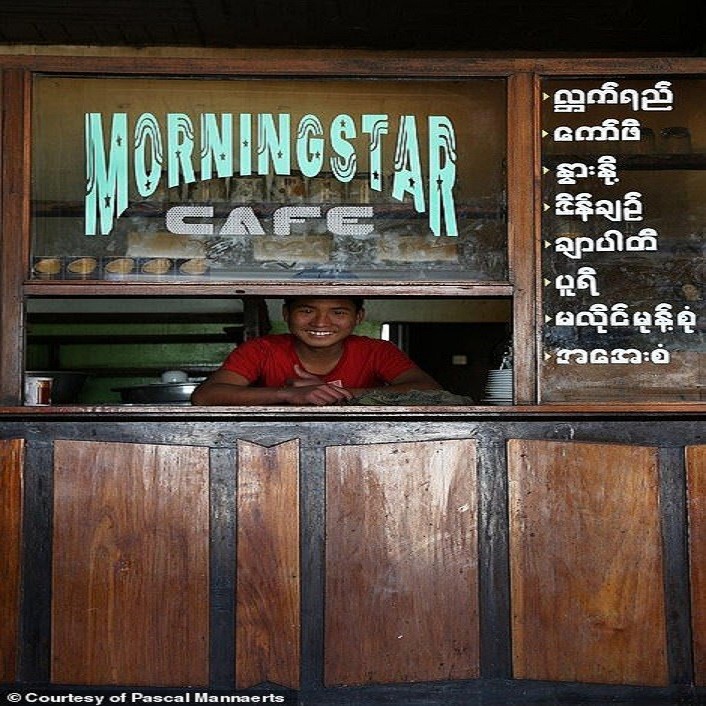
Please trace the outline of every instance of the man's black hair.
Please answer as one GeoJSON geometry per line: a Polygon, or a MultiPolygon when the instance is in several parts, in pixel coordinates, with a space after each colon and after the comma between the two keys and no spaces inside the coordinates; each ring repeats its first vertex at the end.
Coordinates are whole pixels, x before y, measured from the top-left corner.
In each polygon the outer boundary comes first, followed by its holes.
{"type": "MultiPolygon", "coordinates": [[[[322,298],[345,299],[353,303],[357,312],[364,308],[364,299],[361,297],[334,295],[330,297],[319,295],[312,295],[312,298],[322,298]]],[[[301,296],[285,297],[284,300],[284,304],[289,308],[295,300],[305,298],[310,298],[305,295],[299,295],[301,296]]]]}

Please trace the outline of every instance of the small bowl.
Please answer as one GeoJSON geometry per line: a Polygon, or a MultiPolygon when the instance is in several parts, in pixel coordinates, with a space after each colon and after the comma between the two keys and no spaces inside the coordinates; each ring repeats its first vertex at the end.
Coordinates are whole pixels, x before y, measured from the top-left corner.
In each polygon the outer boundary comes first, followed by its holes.
{"type": "Polygon", "coordinates": [[[164,383],[183,383],[188,381],[188,375],[185,371],[177,370],[169,370],[161,373],[161,381],[164,383]]]}

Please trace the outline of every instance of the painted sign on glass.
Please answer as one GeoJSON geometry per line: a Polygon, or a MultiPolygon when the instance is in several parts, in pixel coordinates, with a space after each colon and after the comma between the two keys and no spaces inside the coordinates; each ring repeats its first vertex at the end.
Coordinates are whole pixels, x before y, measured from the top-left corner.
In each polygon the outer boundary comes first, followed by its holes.
{"type": "Polygon", "coordinates": [[[129,279],[341,279],[409,281],[506,281],[508,277],[505,206],[506,82],[496,79],[449,82],[337,81],[220,81],[121,79],[68,79],[41,77],[35,89],[33,163],[32,276],[36,278],[129,279]],[[50,112],[52,121],[40,119],[50,112]]]}

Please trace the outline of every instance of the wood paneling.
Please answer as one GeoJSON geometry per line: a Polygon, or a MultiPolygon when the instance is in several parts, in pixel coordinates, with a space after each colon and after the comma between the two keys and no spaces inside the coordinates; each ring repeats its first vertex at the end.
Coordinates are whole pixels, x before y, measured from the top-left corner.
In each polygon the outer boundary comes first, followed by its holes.
{"type": "Polygon", "coordinates": [[[515,678],[623,684],[665,685],[667,680],[662,551],[659,516],[657,453],[655,448],[587,443],[512,440],[508,441],[513,670],[515,678]]]}
{"type": "Polygon", "coordinates": [[[508,178],[508,249],[510,277],[515,286],[513,302],[513,324],[514,397],[517,404],[530,404],[536,402],[536,367],[534,363],[537,347],[537,334],[534,313],[536,309],[536,247],[538,227],[536,214],[536,187],[538,183],[538,165],[535,157],[537,134],[537,113],[535,108],[539,92],[535,76],[529,73],[512,75],[508,82],[508,152],[507,156],[508,178]]]}
{"type": "Polygon", "coordinates": [[[4,405],[17,405],[22,403],[21,387],[24,365],[24,313],[22,286],[29,258],[29,204],[30,182],[29,156],[30,152],[30,113],[31,77],[29,73],[21,70],[7,70],[2,72],[0,98],[2,102],[0,113],[0,270],[2,274],[0,281],[0,358],[2,362],[2,374],[0,378],[0,403],[4,405]]]}
{"type": "Polygon", "coordinates": [[[694,660],[694,673],[695,683],[700,686],[706,685],[706,445],[686,447],[687,486],[688,490],[687,499],[689,526],[689,546],[690,564],[689,569],[691,584],[691,606],[694,660]]]}
{"type": "Polygon", "coordinates": [[[76,684],[205,685],[208,679],[209,572],[208,449],[199,447],[72,441],[55,441],[53,540],[52,653],[51,681],[76,684]]]}
{"type": "Polygon", "coordinates": [[[474,678],[479,674],[475,442],[468,440],[433,441],[329,447],[326,451],[326,529],[325,682],[329,685],[474,678]]]}
{"type": "Polygon", "coordinates": [[[291,441],[270,448],[238,440],[237,509],[236,642],[236,685],[242,688],[265,682],[271,682],[294,688],[299,684],[300,641],[301,621],[300,611],[299,510],[299,484],[298,479],[299,441],[291,441]]]}
{"type": "Polygon", "coordinates": [[[17,656],[19,614],[20,559],[22,507],[24,441],[20,439],[0,440],[0,535],[2,546],[0,553],[0,683],[14,682],[17,678],[17,656]]]}

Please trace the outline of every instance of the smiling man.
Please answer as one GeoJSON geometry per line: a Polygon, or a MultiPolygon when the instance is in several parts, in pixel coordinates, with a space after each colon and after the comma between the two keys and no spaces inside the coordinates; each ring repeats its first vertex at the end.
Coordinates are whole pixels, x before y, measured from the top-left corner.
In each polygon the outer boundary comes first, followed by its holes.
{"type": "Polygon", "coordinates": [[[282,313],[291,333],[267,335],[247,341],[232,351],[221,367],[194,391],[191,400],[194,405],[328,405],[339,404],[372,390],[381,389],[392,392],[440,389],[440,385],[419,367],[392,343],[354,334],[354,328],[364,320],[365,312],[362,299],[341,297],[298,297],[285,300],[282,313]]]}

